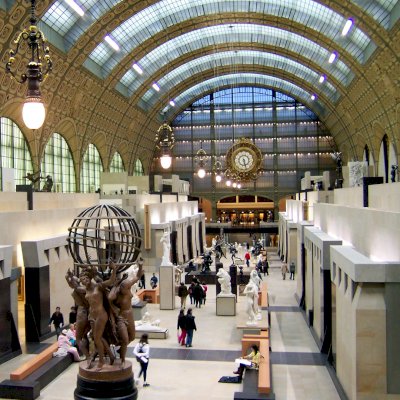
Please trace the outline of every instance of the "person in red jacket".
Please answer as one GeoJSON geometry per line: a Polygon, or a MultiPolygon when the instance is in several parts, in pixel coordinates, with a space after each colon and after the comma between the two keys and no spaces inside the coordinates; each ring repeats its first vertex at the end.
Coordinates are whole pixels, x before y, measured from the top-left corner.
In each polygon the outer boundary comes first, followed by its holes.
{"type": "Polygon", "coordinates": [[[247,251],[245,254],[245,259],[247,267],[250,267],[250,259],[251,257],[249,252],[247,251]]]}

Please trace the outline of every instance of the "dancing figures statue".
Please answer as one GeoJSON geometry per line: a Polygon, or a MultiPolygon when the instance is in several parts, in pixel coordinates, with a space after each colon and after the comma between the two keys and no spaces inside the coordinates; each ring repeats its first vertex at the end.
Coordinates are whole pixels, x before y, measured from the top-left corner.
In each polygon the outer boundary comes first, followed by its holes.
{"type": "Polygon", "coordinates": [[[112,287],[108,295],[108,300],[110,305],[111,315],[110,314],[111,319],[115,325],[120,348],[121,365],[121,369],[123,369],[125,365],[125,359],[127,348],[130,342],[134,340],[135,336],[135,325],[132,310],[131,301],[132,297],[131,288],[134,284],[138,282],[143,273],[143,260],[141,257],[138,262],[138,270],[136,275],[129,276],[126,272],[121,276],[123,277],[118,278],[112,287]]]}
{"type": "MultiPolygon", "coordinates": [[[[109,267],[112,272],[110,277],[108,280],[101,282],[95,282],[93,279],[95,274],[93,268],[84,269],[80,274],[79,279],[85,290],[85,298],[89,305],[89,314],[88,318],[90,323],[92,336],[99,359],[97,367],[100,371],[104,364],[104,356],[106,351],[110,358],[110,364],[113,364],[114,358],[110,350],[109,344],[103,336],[108,319],[108,313],[104,306],[104,298],[106,295],[106,289],[115,283],[117,268],[110,260],[109,267]]],[[[93,353],[88,361],[88,368],[91,368],[95,359],[96,353],[93,353]]]]}
{"type": "Polygon", "coordinates": [[[220,295],[232,295],[231,288],[231,278],[229,274],[224,268],[220,268],[217,273],[218,281],[221,286],[221,290],[220,295]]]}
{"type": "Polygon", "coordinates": [[[65,277],[68,284],[73,290],[72,294],[71,294],[77,307],[77,313],[75,326],[76,330],[76,343],[79,350],[88,360],[89,357],[89,344],[87,336],[90,330],[90,325],[88,317],[89,311],[89,304],[85,297],[86,291],[83,287],[80,287],[79,282],[79,278],[76,276],[68,269],[67,273],[65,277]]]}

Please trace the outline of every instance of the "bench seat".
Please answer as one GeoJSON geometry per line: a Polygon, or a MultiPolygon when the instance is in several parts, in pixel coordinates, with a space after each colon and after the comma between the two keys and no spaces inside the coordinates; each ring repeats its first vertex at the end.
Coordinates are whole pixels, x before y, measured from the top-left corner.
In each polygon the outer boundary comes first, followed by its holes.
{"type": "Polygon", "coordinates": [[[150,303],[157,304],[161,303],[160,302],[159,288],[154,289],[141,289],[136,292],[137,296],[139,297],[141,301],[146,301],[150,303]]]}
{"type": "Polygon", "coordinates": [[[275,399],[275,396],[272,390],[272,383],[269,348],[269,330],[259,332],[261,334],[247,334],[242,337],[242,356],[248,354],[249,348],[253,345],[258,345],[261,356],[258,370],[246,369],[243,381],[243,392],[235,392],[234,399],[245,399],[249,400],[256,399],[275,399]]]}
{"type": "Polygon", "coordinates": [[[53,353],[57,351],[58,347],[58,343],[56,342],[26,362],[21,366],[14,371],[10,373],[10,380],[22,380],[32,373],[37,369],[48,361],[53,358],[53,353]]]}
{"type": "Polygon", "coordinates": [[[68,368],[73,362],[73,357],[71,353],[63,357],[52,357],[53,352],[57,350],[57,342],[54,350],[54,344],[49,347],[36,356],[31,359],[10,374],[10,379],[4,380],[0,383],[0,398],[10,399],[33,400],[40,396],[40,390],[42,389],[68,368]],[[35,359],[37,363],[35,365],[35,359]]]}

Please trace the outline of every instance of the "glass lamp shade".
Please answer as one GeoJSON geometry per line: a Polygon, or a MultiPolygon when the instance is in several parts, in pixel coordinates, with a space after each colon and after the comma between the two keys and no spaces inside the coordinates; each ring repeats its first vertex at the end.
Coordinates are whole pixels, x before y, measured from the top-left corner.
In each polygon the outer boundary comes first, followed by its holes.
{"type": "Polygon", "coordinates": [[[226,181],[226,186],[230,187],[232,183],[229,179],[226,181]]]}
{"type": "Polygon", "coordinates": [[[221,175],[217,174],[215,177],[215,179],[217,183],[221,182],[222,178],[221,175]]]}
{"type": "Polygon", "coordinates": [[[22,113],[22,117],[25,124],[27,128],[32,129],[39,129],[43,125],[45,118],[45,108],[43,104],[39,99],[34,99],[28,98],[23,106],[22,113]]]}
{"type": "Polygon", "coordinates": [[[202,179],[205,177],[206,173],[205,169],[204,168],[200,168],[197,172],[198,177],[202,179]]]}
{"type": "Polygon", "coordinates": [[[172,163],[172,157],[169,155],[163,155],[160,159],[161,167],[164,169],[169,169],[172,163]]]}
{"type": "Polygon", "coordinates": [[[237,183],[235,182],[233,182],[232,185],[233,188],[236,188],[237,187],[237,183]]]}
{"type": "Polygon", "coordinates": [[[239,182],[237,185],[238,190],[239,189],[241,188],[241,184],[239,182]]]}

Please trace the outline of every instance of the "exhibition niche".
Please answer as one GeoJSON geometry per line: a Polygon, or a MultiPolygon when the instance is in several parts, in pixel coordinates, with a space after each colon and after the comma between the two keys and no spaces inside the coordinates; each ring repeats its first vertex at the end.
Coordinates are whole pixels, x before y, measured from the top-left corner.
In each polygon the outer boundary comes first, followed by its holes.
{"type": "Polygon", "coordinates": [[[143,259],[138,260],[138,272],[136,276],[125,273],[138,259],[142,242],[138,226],[134,218],[124,210],[118,207],[109,205],[99,205],[88,208],[78,215],[69,229],[68,246],[74,261],[74,271],[67,270],[66,279],[68,284],[73,290],[72,295],[78,308],[76,335],[78,347],[87,360],[80,362],[77,384],[74,394],[75,400],[106,399],[133,400],[137,398],[137,390],[135,386],[131,362],[125,359],[128,344],[135,338],[135,326],[131,302],[132,297],[131,288],[142,275],[143,259]]]}

